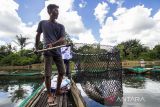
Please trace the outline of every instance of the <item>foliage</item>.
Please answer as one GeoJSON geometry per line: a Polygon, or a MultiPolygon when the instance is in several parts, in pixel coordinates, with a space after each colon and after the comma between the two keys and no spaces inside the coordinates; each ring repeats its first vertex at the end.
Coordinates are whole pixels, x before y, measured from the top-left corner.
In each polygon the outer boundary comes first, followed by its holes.
{"type": "Polygon", "coordinates": [[[13,41],[19,46],[20,46],[21,51],[25,46],[29,44],[29,42],[26,42],[30,39],[26,37],[23,37],[20,33],[19,37],[17,34],[16,37],[16,41],[13,41]]]}
{"type": "Polygon", "coordinates": [[[117,45],[117,47],[120,51],[121,60],[122,59],[126,60],[124,59],[132,60],[139,59],[139,57],[144,57],[141,55],[144,55],[144,54],[141,53],[145,53],[145,54],[146,57],[146,54],[149,50],[149,48],[145,47],[141,44],[139,40],[133,39],[135,40],[129,40],[125,42],[123,42],[117,45]]]}
{"type": "Polygon", "coordinates": [[[153,49],[154,54],[155,52],[155,57],[156,59],[160,59],[160,45],[156,45],[153,49]]]}
{"type": "Polygon", "coordinates": [[[100,45],[99,44],[93,45],[95,44],[91,45],[86,45],[88,44],[82,46],[78,48],[77,49],[74,45],[73,47],[73,51],[78,53],[85,54],[90,54],[103,53],[107,51],[104,49],[100,49],[100,45]]]}
{"type": "Polygon", "coordinates": [[[67,44],[72,43],[74,42],[70,39],[70,35],[67,33],[66,32],[65,39],[67,43],[67,44]]]}
{"type": "MultiPolygon", "coordinates": [[[[149,48],[142,45],[139,40],[130,40],[123,42],[119,44],[116,46],[120,51],[120,56],[122,60],[138,60],[142,59],[147,60],[160,60],[160,44],[156,45],[153,49],[149,49],[149,48]]],[[[22,48],[22,47],[26,46],[24,44],[21,48],[21,50],[16,52],[15,53],[15,48],[10,45],[12,44],[9,44],[5,45],[1,45],[0,48],[0,66],[6,66],[13,65],[11,66],[23,65],[27,65],[31,64],[40,63],[42,62],[41,57],[41,55],[29,54],[27,54],[33,51],[31,50],[27,50],[22,48]]],[[[100,45],[84,45],[77,48],[74,45],[73,47],[73,51],[79,53],[102,53],[107,51],[103,49],[100,49],[100,45]]],[[[41,41],[39,48],[40,49],[44,48],[43,47],[43,43],[41,41]]],[[[101,59],[99,56],[99,60],[108,60],[106,59],[101,59]]],[[[73,42],[69,40],[71,43],[73,42]]],[[[72,59],[75,60],[77,59],[72,59]]],[[[54,66],[53,68],[55,68],[54,66]]],[[[69,39],[69,36],[68,37],[69,39]]],[[[93,58],[94,60],[94,57],[93,58]]]]}
{"type": "Polygon", "coordinates": [[[23,65],[27,65],[35,63],[40,63],[41,60],[40,59],[37,55],[29,55],[27,54],[31,52],[31,50],[22,50],[20,51],[15,53],[11,53],[8,55],[2,58],[1,57],[0,64],[2,66],[7,66],[11,65],[14,66],[23,65]]]}

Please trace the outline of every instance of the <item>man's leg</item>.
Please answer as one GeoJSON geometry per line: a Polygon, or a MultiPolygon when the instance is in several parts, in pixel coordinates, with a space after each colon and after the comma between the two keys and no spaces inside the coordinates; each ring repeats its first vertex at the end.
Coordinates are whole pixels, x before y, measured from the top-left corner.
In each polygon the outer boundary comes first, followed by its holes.
{"type": "Polygon", "coordinates": [[[51,92],[51,81],[52,67],[51,68],[52,64],[52,57],[44,56],[44,62],[45,66],[44,64],[45,76],[45,83],[47,91],[48,99],[48,103],[52,105],[55,105],[53,104],[54,100],[53,96],[51,92]]]}
{"type": "Polygon", "coordinates": [[[63,75],[62,74],[58,74],[57,83],[57,87],[56,94],[59,95],[65,93],[60,89],[61,87],[60,88],[62,80],[63,79],[63,75]]]}
{"type": "Polygon", "coordinates": [[[64,60],[64,62],[66,66],[65,65],[66,69],[66,76],[69,76],[70,75],[70,71],[69,60],[64,60]]]}
{"type": "Polygon", "coordinates": [[[55,57],[53,58],[58,70],[58,74],[57,83],[57,87],[56,94],[59,95],[64,93],[66,91],[63,91],[60,89],[61,87],[60,88],[63,77],[64,73],[65,75],[65,70],[64,63],[61,56],[57,56],[59,57],[55,57]]]}

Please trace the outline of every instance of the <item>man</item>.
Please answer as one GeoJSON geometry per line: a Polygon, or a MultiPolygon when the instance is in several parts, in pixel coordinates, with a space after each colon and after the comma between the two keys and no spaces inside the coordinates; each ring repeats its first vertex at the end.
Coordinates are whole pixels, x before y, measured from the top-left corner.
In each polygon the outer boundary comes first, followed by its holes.
{"type": "MultiPolygon", "coordinates": [[[[59,12],[58,11],[59,6],[58,6],[54,4],[49,4],[47,8],[48,13],[50,17],[49,20],[44,20],[40,21],[37,29],[36,40],[35,46],[36,50],[35,53],[38,49],[39,41],[40,41],[40,37],[41,33],[43,33],[44,43],[44,48],[49,48],[61,45],[65,43],[65,29],[63,25],[56,22],[56,20],[58,17],[59,12]]],[[[48,102],[49,106],[56,105],[52,102],[54,102],[54,98],[51,92],[51,83],[52,65],[52,64],[53,59],[56,65],[58,70],[57,87],[56,91],[56,95],[59,95],[64,93],[64,91],[60,89],[61,81],[62,83],[63,76],[65,72],[64,63],[62,59],[61,52],[61,50],[60,49],[57,49],[49,51],[42,53],[44,54],[45,78],[45,83],[47,90],[48,98],[48,102]]]]}
{"type": "Polygon", "coordinates": [[[63,47],[61,48],[62,58],[64,61],[65,66],[66,70],[66,76],[70,78],[70,60],[72,57],[71,51],[71,47],[69,46],[67,47],[63,47]]]}

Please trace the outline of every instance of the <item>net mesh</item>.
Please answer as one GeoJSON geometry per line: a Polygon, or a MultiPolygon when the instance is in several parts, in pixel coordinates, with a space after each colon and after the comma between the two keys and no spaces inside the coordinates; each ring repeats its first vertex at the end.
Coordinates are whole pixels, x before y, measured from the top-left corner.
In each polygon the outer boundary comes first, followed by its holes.
{"type": "Polygon", "coordinates": [[[77,72],[76,78],[75,81],[81,83],[81,85],[83,89],[89,97],[102,104],[111,105],[109,104],[114,105],[118,103],[118,105],[121,105],[122,104],[122,100],[119,99],[121,99],[123,94],[122,87],[122,68],[120,58],[119,50],[114,47],[109,46],[105,45],[93,44],[75,44],[73,47],[73,60],[75,63],[75,68],[77,72]],[[119,98],[118,102],[117,103],[117,98],[119,98]],[[115,101],[113,101],[114,98],[115,101]]]}

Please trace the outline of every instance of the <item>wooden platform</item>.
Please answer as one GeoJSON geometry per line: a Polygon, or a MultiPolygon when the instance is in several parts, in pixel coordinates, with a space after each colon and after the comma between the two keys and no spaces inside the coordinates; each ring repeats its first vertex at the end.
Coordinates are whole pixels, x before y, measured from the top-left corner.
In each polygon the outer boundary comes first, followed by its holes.
{"type": "MultiPolygon", "coordinates": [[[[55,102],[58,104],[55,106],[52,107],[74,107],[72,103],[71,102],[69,96],[70,98],[70,92],[67,93],[59,96],[56,96],[55,102]]],[[[33,107],[49,107],[47,103],[47,92],[45,91],[43,91],[36,99],[30,106],[33,107]]]]}
{"type": "MultiPolygon", "coordinates": [[[[51,107],[86,107],[85,102],[84,102],[80,92],[77,87],[73,80],[71,80],[71,86],[70,90],[66,93],[62,95],[58,96],[56,96],[55,103],[56,101],[57,105],[51,107]]],[[[45,86],[43,85],[36,90],[38,91],[36,91],[31,95],[33,96],[29,98],[23,101],[19,107],[49,107],[49,105],[47,103],[47,92],[45,90],[45,86]]]]}

